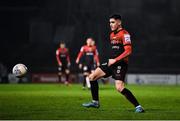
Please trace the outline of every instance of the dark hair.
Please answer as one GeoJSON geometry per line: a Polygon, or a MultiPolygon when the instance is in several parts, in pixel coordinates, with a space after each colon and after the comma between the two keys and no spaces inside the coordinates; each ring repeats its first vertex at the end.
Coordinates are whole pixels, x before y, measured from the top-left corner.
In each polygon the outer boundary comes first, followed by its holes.
{"type": "Polygon", "coordinates": [[[113,18],[117,20],[117,19],[121,20],[122,19],[121,15],[118,14],[114,14],[109,17],[110,19],[113,18]]]}
{"type": "Polygon", "coordinates": [[[87,37],[87,39],[91,39],[94,40],[94,38],[90,36],[91,37],[87,37]]]}
{"type": "Polygon", "coordinates": [[[60,41],[60,44],[65,44],[65,42],[64,41],[60,41]]]}

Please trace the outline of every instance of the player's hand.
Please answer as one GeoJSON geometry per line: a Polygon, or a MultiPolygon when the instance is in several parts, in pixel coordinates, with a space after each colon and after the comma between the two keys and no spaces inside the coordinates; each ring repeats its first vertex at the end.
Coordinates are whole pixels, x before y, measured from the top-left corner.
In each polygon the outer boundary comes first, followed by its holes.
{"type": "Polygon", "coordinates": [[[114,59],[109,59],[108,66],[114,65],[113,64],[117,61],[114,59]]]}
{"type": "Polygon", "coordinates": [[[82,64],[79,64],[79,69],[82,69],[82,64]]]}
{"type": "Polygon", "coordinates": [[[79,62],[78,58],[76,61],[76,64],[80,63],[79,62]]]}
{"type": "Polygon", "coordinates": [[[97,63],[97,67],[101,66],[100,65],[100,63],[97,63]]]}
{"type": "Polygon", "coordinates": [[[57,64],[60,66],[62,66],[62,63],[57,64]]]}
{"type": "Polygon", "coordinates": [[[71,65],[71,63],[69,61],[67,66],[70,67],[71,65]]]}

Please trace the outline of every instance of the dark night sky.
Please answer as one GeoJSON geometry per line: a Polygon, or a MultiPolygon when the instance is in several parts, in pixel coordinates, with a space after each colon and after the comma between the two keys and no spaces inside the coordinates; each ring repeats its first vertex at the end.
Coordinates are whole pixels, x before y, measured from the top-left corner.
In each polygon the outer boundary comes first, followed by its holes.
{"type": "Polygon", "coordinates": [[[179,47],[180,41],[180,0],[136,0],[129,2],[125,0],[46,0],[0,0],[0,13],[1,17],[0,22],[0,50],[1,54],[0,61],[4,63],[8,68],[12,68],[13,65],[20,62],[26,64],[34,72],[51,71],[55,71],[56,69],[55,51],[58,46],[59,41],[62,40],[66,42],[70,50],[72,65],[73,63],[72,70],[76,70],[76,67],[74,63],[75,59],[80,48],[85,42],[85,37],[92,36],[96,39],[96,43],[100,54],[101,61],[106,60],[110,50],[108,41],[109,35],[108,16],[114,13],[120,13],[123,17],[123,26],[130,32],[133,43],[133,54],[131,57],[129,67],[129,71],[133,73],[175,73],[179,73],[180,69],[180,51],[179,47]]]}

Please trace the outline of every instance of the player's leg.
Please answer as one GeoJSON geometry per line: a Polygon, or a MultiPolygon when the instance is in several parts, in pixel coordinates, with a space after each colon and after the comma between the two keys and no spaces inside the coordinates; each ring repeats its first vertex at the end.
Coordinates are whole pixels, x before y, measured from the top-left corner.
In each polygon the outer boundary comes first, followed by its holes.
{"type": "Polygon", "coordinates": [[[59,78],[58,82],[61,83],[62,71],[62,67],[60,65],[58,68],[58,80],[59,78]]]}
{"type": "Polygon", "coordinates": [[[116,88],[118,92],[119,92],[126,97],[126,99],[134,105],[136,109],[135,111],[138,112],[144,112],[143,108],[141,106],[135,97],[132,93],[131,91],[126,88],[125,89],[125,85],[124,82],[120,80],[116,80],[115,83],[116,88]]]}
{"type": "Polygon", "coordinates": [[[91,89],[92,101],[87,103],[83,103],[83,106],[86,107],[92,107],[99,108],[100,104],[99,106],[99,88],[97,80],[98,79],[106,74],[98,67],[95,71],[92,72],[89,76],[91,87],[91,89]]]}
{"type": "Polygon", "coordinates": [[[90,81],[94,81],[97,80],[102,77],[106,75],[106,74],[102,69],[98,67],[99,68],[96,68],[94,72],[92,72],[89,76],[90,81]]]}
{"type": "Polygon", "coordinates": [[[87,84],[87,86],[90,90],[90,82],[88,76],[89,76],[89,72],[85,72],[83,73],[84,77],[83,84],[84,90],[86,86],[87,84]]]}
{"type": "Polygon", "coordinates": [[[66,81],[66,67],[64,63],[63,63],[61,67],[61,77],[65,78],[65,81],[63,81],[64,84],[68,83],[66,81]]]}
{"type": "Polygon", "coordinates": [[[88,76],[83,73],[83,85],[82,89],[85,89],[86,85],[86,77],[88,76]]]}
{"type": "Polygon", "coordinates": [[[65,69],[65,74],[66,78],[65,83],[67,86],[69,83],[69,78],[70,70],[69,69],[65,69]]]}
{"type": "Polygon", "coordinates": [[[126,63],[122,62],[121,62],[116,66],[114,66],[112,70],[113,70],[113,72],[112,76],[115,80],[115,85],[118,92],[119,92],[126,97],[126,99],[132,103],[136,108],[139,107],[140,107],[141,110],[135,111],[138,112],[144,112],[143,108],[139,105],[139,103],[135,97],[131,92],[131,91],[126,88],[125,87],[125,83],[124,83],[127,70],[128,66],[126,63]]]}
{"type": "MultiPolygon", "coordinates": [[[[93,64],[90,64],[87,66],[88,68],[87,72],[88,74],[86,78],[86,83],[88,88],[90,89],[91,87],[91,82],[92,84],[96,83],[91,81],[90,83],[89,75],[92,73],[94,73],[95,68],[93,64]]],[[[97,83],[97,80],[93,80],[96,81],[97,83]]],[[[98,83],[95,84],[98,85],[98,83]]]]}
{"type": "Polygon", "coordinates": [[[83,84],[83,89],[85,89],[86,84],[87,86],[90,90],[90,82],[88,77],[90,73],[90,69],[88,65],[83,65],[83,73],[84,77],[83,84]]]}
{"type": "MultiPolygon", "coordinates": [[[[90,86],[92,98],[93,102],[99,103],[99,88],[98,81],[96,80],[90,81],[89,76],[88,78],[90,82],[91,88],[90,86]]],[[[92,71],[91,69],[91,73],[94,73],[94,67],[92,71]]]]}
{"type": "Polygon", "coordinates": [[[85,89],[86,85],[86,76],[84,72],[84,67],[83,69],[84,65],[83,64],[79,64],[79,68],[81,72],[79,72],[83,74],[83,77],[82,86],[83,84],[82,89],[85,89]]]}
{"type": "Polygon", "coordinates": [[[89,78],[88,79],[89,74],[88,72],[88,75],[86,77],[86,84],[89,90],[91,87],[91,86],[89,78]]]}
{"type": "Polygon", "coordinates": [[[124,84],[125,85],[123,81],[119,80],[116,80],[115,83],[116,88],[118,92],[119,92],[127,98],[135,107],[139,106],[139,103],[135,97],[131,92],[131,91],[126,88],[125,88],[124,84]]]}

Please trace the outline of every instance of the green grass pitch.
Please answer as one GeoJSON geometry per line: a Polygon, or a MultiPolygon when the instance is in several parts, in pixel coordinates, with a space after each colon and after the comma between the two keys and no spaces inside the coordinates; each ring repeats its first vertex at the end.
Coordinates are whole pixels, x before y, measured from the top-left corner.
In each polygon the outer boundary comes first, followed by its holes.
{"type": "Polygon", "coordinates": [[[57,84],[0,84],[0,120],[7,119],[30,119],[30,120],[34,119],[38,120],[43,119],[57,119],[62,120],[66,119],[70,120],[74,119],[85,120],[92,120],[96,119],[107,120],[114,120],[135,119],[139,120],[144,119],[162,119],[160,120],[169,119],[180,119],[180,86],[143,85],[127,85],[127,89],[128,88],[135,94],[139,101],[145,109],[146,112],[140,114],[134,113],[134,107],[120,94],[115,90],[114,85],[100,85],[100,102],[101,106],[99,109],[89,108],[85,108],[80,105],[84,102],[90,101],[91,97],[89,90],[82,90],[81,85],[77,84],[72,85],[68,86],[57,84]]]}

